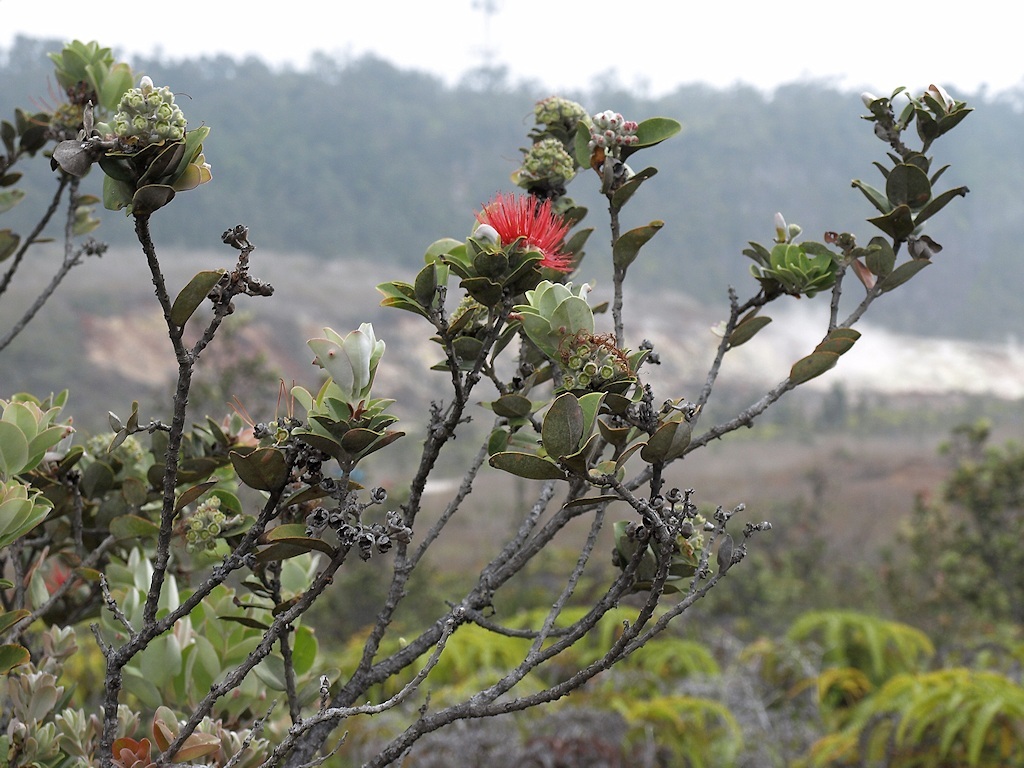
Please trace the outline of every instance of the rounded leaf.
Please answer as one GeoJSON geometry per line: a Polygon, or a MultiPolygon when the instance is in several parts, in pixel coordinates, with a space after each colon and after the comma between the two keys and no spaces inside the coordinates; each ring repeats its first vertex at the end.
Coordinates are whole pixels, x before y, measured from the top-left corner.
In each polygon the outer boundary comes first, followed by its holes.
{"type": "Polygon", "coordinates": [[[278,489],[284,485],[288,478],[288,468],[283,454],[278,449],[268,447],[258,449],[246,455],[233,451],[229,454],[231,461],[240,480],[250,487],[258,490],[273,491],[278,489]]]}
{"type": "Polygon", "coordinates": [[[30,659],[29,651],[25,647],[15,644],[8,644],[4,645],[0,645],[0,674],[6,674],[15,667],[29,663],[30,659]]]}
{"type": "Polygon", "coordinates": [[[570,393],[562,393],[551,405],[544,417],[542,427],[542,441],[545,451],[552,457],[559,458],[576,453],[584,434],[584,413],[576,397],[570,393]]]}
{"type": "Polygon", "coordinates": [[[132,197],[131,208],[132,214],[136,216],[148,215],[168,204],[175,196],[175,191],[170,185],[156,184],[149,184],[138,189],[132,197]]]}
{"type": "Polygon", "coordinates": [[[732,334],[729,339],[729,348],[735,348],[747,342],[763,328],[772,322],[772,318],[765,316],[754,316],[740,322],[734,329],[732,334]]]}
{"type": "Polygon", "coordinates": [[[834,367],[838,361],[839,354],[835,352],[822,351],[813,353],[799,360],[792,366],[789,379],[793,385],[801,384],[822,374],[834,367]]]}
{"type": "Polygon", "coordinates": [[[901,163],[891,170],[886,181],[886,196],[890,203],[895,206],[905,205],[915,210],[925,205],[931,197],[931,185],[926,172],[916,165],[901,163]]]}
{"type": "Polygon", "coordinates": [[[529,415],[533,409],[532,401],[528,398],[522,395],[513,393],[504,395],[491,403],[491,407],[495,414],[502,417],[512,419],[519,418],[523,418],[529,415]]]}
{"type": "Polygon", "coordinates": [[[490,457],[489,462],[491,466],[523,478],[539,480],[565,479],[565,473],[550,459],[540,457],[536,455],[518,452],[501,452],[490,457]]]}
{"type": "Polygon", "coordinates": [[[29,455],[29,443],[24,433],[14,424],[8,421],[0,420],[0,480],[12,477],[30,468],[26,466],[29,455]]]}

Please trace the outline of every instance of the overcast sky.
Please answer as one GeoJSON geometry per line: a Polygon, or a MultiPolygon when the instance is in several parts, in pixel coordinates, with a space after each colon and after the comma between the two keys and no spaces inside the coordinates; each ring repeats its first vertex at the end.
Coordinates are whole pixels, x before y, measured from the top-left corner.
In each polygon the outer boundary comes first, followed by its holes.
{"type": "Polygon", "coordinates": [[[0,0],[0,47],[7,48],[18,34],[39,38],[98,40],[130,62],[132,54],[161,55],[176,59],[223,52],[239,57],[254,54],[272,64],[304,67],[315,50],[343,58],[372,52],[401,67],[433,72],[453,84],[466,71],[484,63],[507,66],[512,80],[536,80],[545,91],[589,87],[614,69],[618,85],[643,88],[648,95],[660,95],[683,83],[701,82],[721,87],[743,82],[767,90],[784,83],[813,78],[846,88],[884,93],[901,84],[917,91],[936,81],[952,91],[973,92],[983,84],[996,92],[1021,84],[1024,67],[1012,3],[988,1],[911,3],[888,0],[786,0],[768,1],[678,0],[409,0],[264,3],[210,0],[200,3],[93,3],[63,0],[0,0]]]}

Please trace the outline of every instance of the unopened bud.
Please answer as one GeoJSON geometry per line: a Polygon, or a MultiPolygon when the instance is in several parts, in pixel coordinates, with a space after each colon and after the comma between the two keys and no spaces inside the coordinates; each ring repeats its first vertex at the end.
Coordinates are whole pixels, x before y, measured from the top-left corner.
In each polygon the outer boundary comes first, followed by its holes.
{"type": "Polygon", "coordinates": [[[781,212],[777,212],[774,218],[775,236],[775,242],[780,244],[788,242],[788,226],[781,212]]]}
{"type": "Polygon", "coordinates": [[[500,244],[500,238],[499,234],[495,228],[486,224],[481,224],[473,231],[473,236],[476,240],[496,245],[500,244]]]}

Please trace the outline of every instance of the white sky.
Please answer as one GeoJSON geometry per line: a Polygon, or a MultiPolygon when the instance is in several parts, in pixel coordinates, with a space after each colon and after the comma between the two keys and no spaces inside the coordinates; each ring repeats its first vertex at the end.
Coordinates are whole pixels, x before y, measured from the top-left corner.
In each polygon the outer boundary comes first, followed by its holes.
{"type": "Polygon", "coordinates": [[[917,91],[936,81],[954,92],[973,92],[984,83],[994,92],[1021,84],[1024,65],[1013,3],[995,0],[907,2],[888,0],[742,0],[640,0],[335,0],[331,2],[270,2],[207,0],[197,3],[91,3],[80,0],[0,0],[0,47],[7,48],[18,33],[38,38],[96,39],[130,62],[132,54],[160,54],[173,59],[223,52],[238,57],[255,54],[269,63],[304,67],[314,50],[341,57],[373,52],[400,67],[434,72],[450,83],[485,61],[508,67],[512,80],[538,80],[546,92],[591,87],[601,75],[615,69],[618,85],[643,88],[646,95],[660,95],[683,83],[701,82],[722,87],[740,82],[768,90],[780,84],[813,77],[846,88],[884,93],[901,84],[917,91]]]}

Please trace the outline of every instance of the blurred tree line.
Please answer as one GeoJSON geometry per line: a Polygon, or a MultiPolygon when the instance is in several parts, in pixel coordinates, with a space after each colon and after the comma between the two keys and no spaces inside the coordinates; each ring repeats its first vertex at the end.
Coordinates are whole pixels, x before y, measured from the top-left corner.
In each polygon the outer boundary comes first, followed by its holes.
{"type": "MultiPolygon", "coordinates": [[[[275,69],[257,59],[139,60],[136,68],[159,81],[189,83],[189,120],[210,125],[216,183],[183,201],[157,223],[159,237],[170,245],[212,248],[227,224],[257,220],[260,240],[268,250],[309,253],[324,259],[365,258],[413,267],[438,230],[462,237],[466,214],[494,194],[494,181],[514,172],[519,158],[494,152],[495,147],[516,145],[520,128],[508,115],[522,115],[525,126],[535,101],[549,95],[531,83],[512,83],[501,69],[471,73],[455,88],[423,73],[400,70],[373,56],[344,61],[317,54],[308,70],[275,69]]],[[[680,139],[665,148],[660,183],[665,191],[654,214],[670,223],[634,269],[636,281],[653,283],[669,264],[685,271],[685,291],[700,299],[721,300],[723,284],[744,282],[749,264],[739,251],[767,230],[777,207],[810,237],[856,227],[856,211],[873,214],[847,183],[863,171],[854,164],[875,139],[848,116],[865,112],[859,98],[817,81],[785,86],[770,95],[743,86],[721,91],[693,84],[660,98],[640,98],[612,81],[587,93],[566,93],[594,112],[613,102],[631,113],[679,115],[685,124],[680,139]]],[[[984,105],[948,152],[973,194],[930,234],[944,246],[941,269],[925,276],[930,288],[880,305],[875,321],[897,323],[906,332],[1001,341],[1017,333],[1019,269],[1016,247],[1024,235],[1023,201],[1016,190],[1024,159],[1016,138],[1024,127],[1021,93],[956,95],[984,105]]],[[[45,85],[51,68],[44,54],[64,41],[18,38],[9,50],[0,50],[0,100],[27,104],[45,85]]],[[[48,196],[52,179],[39,177],[22,185],[31,195],[48,196]]],[[[128,227],[103,227],[98,234],[114,242],[129,237],[128,227]]],[[[607,284],[611,278],[596,267],[587,277],[607,284]]],[[[583,197],[579,203],[599,208],[602,201],[583,197]]],[[[595,250],[591,263],[605,262],[595,250]]]]}

